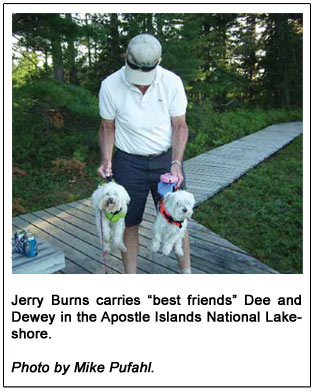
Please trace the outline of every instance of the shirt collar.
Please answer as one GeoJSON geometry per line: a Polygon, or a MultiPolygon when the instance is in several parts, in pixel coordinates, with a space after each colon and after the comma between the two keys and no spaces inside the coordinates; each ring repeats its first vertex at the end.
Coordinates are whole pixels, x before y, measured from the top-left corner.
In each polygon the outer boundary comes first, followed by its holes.
{"type": "MultiPolygon", "coordinates": [[[[156,73],[155,78],[151,85],[158,84],[160,83],[161,76],[162,74],[162,69],[163,69],[159,64],[156,69],[156,73]]],[[[125,76],[125,67],[124,65],[121,69],[122,74],[122,78],[125,84],[129,87],[134,86],[132,83],[128,82],[125,76]]]]}

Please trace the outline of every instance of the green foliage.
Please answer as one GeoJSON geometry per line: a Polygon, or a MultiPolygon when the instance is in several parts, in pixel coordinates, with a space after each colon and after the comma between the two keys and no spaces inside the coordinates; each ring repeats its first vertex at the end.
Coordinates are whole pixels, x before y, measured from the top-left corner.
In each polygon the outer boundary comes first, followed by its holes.
{"type": "Polygon", "coordinates": [[[74,151],[73,156],[75,158],[79,161],[82,162],[84,162],[87,158],[90,153],[88,146],[84,145],[85,146],[80,146],[74,151]]]}
{"type": "Polygon", "coordinates": [[[282,273],[302,273],[302,140],[301,136],[287,147],[264,162],[210,200],[201,204],[194,214],[194,218],[211,229],[222,237],[227,239],[246,251],[256,258],[282,273]]]}
{"type": "Polygon", "coordinates": [[[65,109],[69,110],[74,114],[80,115],[93,118],[98,115],[98,103],[97,98],[91,95],[92,94],[85,89],[76,86],[59,84],[52,81],[41,81],[41,82],[28,85],[25,88],[26,91],[20,92],[32,96],[38,103],[45,104],[48,106],[52,104],[54,108],[65,109]]]}
{"type": "Polygon", "coordinates": [[[181,76],[193,100],[200,104],[208,98],[219,111],[228,104],[240,105],[293,108],[302,105],[302,14],[249,14],[219,13],[194,14],[172,13],[105,14],[13,14],[14,51],[40,57],[41,63],[37,70],[29,69],[29,65],[19,57],[14,57],[15,79],[19,84],[32,73],[42,77],[52,73],[56,80],[73,84],[80,84],[94,93],[98,92],[100,81],[120,68],[124,63],[123,54],[126,50],[127,44],[134,35],[141,33],[152,33],[159,39],[163,47],[163,56],[162,65],[181,76]]]}
{"type": "Polygon", "coordinates": [[[55,158],[73,156],[82,161],[86,160],[91,150],[98,153],[97,136],[99,121],[97,99],[86,90],[76,86],[62,85],[52,81],[41,81],[36,83],[27,84],[13,89],[13,160],[15,164],[21,164],[25,167],[48,167],[55,158]],[[48,110],[54,110],[61,115],[61,126],[57,126],[48,115],[48,110]]]}
{"type": "Polygon", "coordinates": [[[263,38],[263,49],[265,54],[260,60],[260,65],[265,71],[262,77],[262,91],[264,92],[263,99],[272,107],[277,107],[282,106],[287,107],[298,106],[302,104],[302,53],[303,49],[302,44],[302,14],[268,14],[263,17],[263,23],[265,27],[263,38]]]}
{"type": "Polygon", "coordinates": [[[34,52],[26,53],[22,53],[22,56],[17,63],[13,63],[12,70],[12,82],[13,86],[20,86],[30,80],[38,71],[38,64],[39,60],[37,54],[34,52]]]}

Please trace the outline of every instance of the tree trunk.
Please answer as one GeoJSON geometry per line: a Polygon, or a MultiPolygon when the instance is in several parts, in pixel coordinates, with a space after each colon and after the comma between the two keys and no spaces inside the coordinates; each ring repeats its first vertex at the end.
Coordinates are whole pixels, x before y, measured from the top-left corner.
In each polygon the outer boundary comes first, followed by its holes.
{"type": "MultiPolygon", "coordinates": [[[[76,66],[75,60],[76,54],[75,46],[74,45],[74,37],[69,34],[67,41],[68,45],[68,51],[69,71],[69,78],[70,84],[74,84],[76,85],[78,84],[76,66]]],[[[72,21],[72,17],[70,13],[66,13],[66,17],[71,23],[72,21]]]]}
{"type": "Polygon", "coordinates": [[[145,20],[146,24],[146,31],[150,34],[154,34],[153,21],[153,15],[151,12],[149,15],[148,13],[145,20]]]}
{"type": "Polygon", "coordinates": [[[63,59],[62,54],[61,40],[60,35],[55,33],[52,38],[51,41],[51,49],[53,65],[54,76],[57,81],[61,83],[65,83],[64,82],[63,59]]]}
{"type": "Polygon", "coordinates": [[[114,13],[110,15],[110,19],[109,28],[110,37],[108,41],[108,47],[110,54],[110,62],[109,60],[110,73],[111,73],[117,70],[122,64],[122,59],[120,45],[120,40],[118,26],[119,26],[118,15],[117,13],[114,13]]]}
{"type": "MultiPolygon", "coordinates": [[[[89,69],[92,65],[91,56],[91,45],[89,31],[87,31],[87,43],[88,57],[88,61],[89,69]]],[[[88,15],[90,14],[86,14],[85,17],[85,22],[88,27],[88,15]]]]}

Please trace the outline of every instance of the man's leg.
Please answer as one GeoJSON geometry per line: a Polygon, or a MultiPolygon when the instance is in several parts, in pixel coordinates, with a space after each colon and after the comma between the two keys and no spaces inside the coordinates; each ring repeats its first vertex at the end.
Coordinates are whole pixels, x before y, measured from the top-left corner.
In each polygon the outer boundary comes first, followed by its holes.
{"type": "Polygon", "coordinates": [[[178,257],[180,272],[184,274],[190,274],[191,272],[191,267],[190,252],[189,235],[187,230],[185,233],[185,236],[183,240],[183,247],[184,255],[180,257],[178,257]]]}
{"type": "Polygon", "coordinates": [[[125,187],[131,198],[128,208],[127,214],[125,219],[126,227],[124,235],[124,243],[128,252],[122,253],[122,257],[124,264],[125,273],[130,274],[135,274],[137,266],[137,259],[139,247],[138,232],[138,228],[143,216],[146,201],[149,191],[150,186],[148,172],[147,170],[148,160],[144,158],[117,150],[112,162],[113,166],[113,172],[116,182],[125,187]]]}
{"type": "Polygon", "coordinates": [[[122,257],[124,265],[125,273],[128,274],[136,274],[137,260],[138,253],[139,249],[139,241],[138,230],[139,226],[138,225],[136,226],[126,227],[124,235],[124,241],[125,245],[127,248],[127,252],[123,253],[122,252],[122,257]]]}

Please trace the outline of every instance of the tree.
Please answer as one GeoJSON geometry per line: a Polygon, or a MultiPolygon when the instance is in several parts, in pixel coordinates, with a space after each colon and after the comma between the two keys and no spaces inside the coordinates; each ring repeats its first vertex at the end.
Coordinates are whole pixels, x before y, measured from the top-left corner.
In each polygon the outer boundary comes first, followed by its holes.
{"type": "Polygon", "coordinates": [[[284,106],[289,108],[293,105],[299,105],[302,101],[302,14],[268,14],[263,16],[263,24],[265,28],[262,39],[263,41],[264,56],[262,57],[261,66],[263,69],[263,75],[262,80],[266,101],[269,105],[275,107],[284,106]]]}
{"type": "MultiPolygon", "coordinates": [[[[35,51],[42,51],[47,59],[48,53],[51,53],[54,75],[55,79],[61,83],[64,83],[64,69],[63,65],[64,55],[62,45],[65,37],[69,37],[68,45],[72,51],[73,41],[79,30],[75,22],[69,17],[65,18],[60,14],[13,14],[13,34],[18,41],[20,47],[28,48],[35,51]]],[[[71,68],[73,67],[73,59],[76,53],[72,52],[70,56],[71,59],[69,63],[71,68]]],[[[73,69],[71,71],[73,74],[73,69]]]]}
{"type": "Polygon", "coordinates": [[[256,103],[258,96],[259,76],[260,78],[259,69],[260,43],[260,39],[258,30],[260,26],[260,16],[257,14],[241,14],[237,19],[236,25],[233,30],[233,46],[232,50],[233,60],[233,64],[237,73],[242,76],[241,81],[242,93],[241,98],[249,104],[253,102],[256,103]]]}
{"type": "Polygon", "coordinates": [[[68,64],[69,78],[69,82],[72,84],[78,84],[77,76],[76,63],[76,59],[75,38],[77,37],[77,33],[76,24],[73,24],[73,21],[72,16],[70,13],[66,13],[66,19],[68,22],[68,33],[66,34],[67,42],[67,54],[68,64]],[[74,27],[72,26],[76,27],[74,29],[69,27],[74,27]]]}

